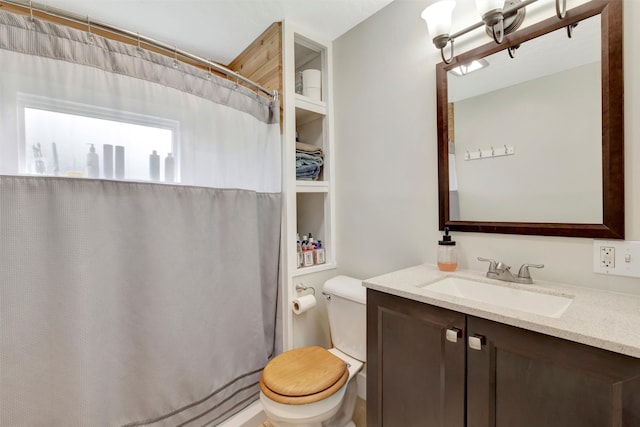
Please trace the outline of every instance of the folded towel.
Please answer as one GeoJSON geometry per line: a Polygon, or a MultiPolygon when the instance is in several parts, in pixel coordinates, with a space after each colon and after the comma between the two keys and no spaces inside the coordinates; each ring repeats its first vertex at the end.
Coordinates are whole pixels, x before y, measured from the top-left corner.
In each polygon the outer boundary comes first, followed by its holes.
{"type": "Polygon", "coordinates": [[[316,180],[320,174],[321,168],[318,164],[309,164],[307,165],[303,165],[299,167],[296,167],[296,178],[299,179],[316,180]]]}
{"type": "Polygon", "coordinates": [[[324,162],[322,157],[315,156],[305,153],[298,153],[297,151],[296,156],[296,167],[309,164],[317,164],[318,166],[322,166],[324,162]]]}
{"type": "Polygon", "coordinates": [[[323,152],[322,148],[309,144],[300,142],[296,142],[296,152],[301,152],[305,153],[319,156],[323,157],[323,152]]]}

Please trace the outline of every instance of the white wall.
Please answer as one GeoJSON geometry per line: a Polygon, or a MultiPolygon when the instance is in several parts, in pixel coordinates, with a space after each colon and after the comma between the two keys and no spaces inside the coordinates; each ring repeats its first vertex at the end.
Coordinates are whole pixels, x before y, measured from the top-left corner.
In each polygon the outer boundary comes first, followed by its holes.
{"type": "MultiPolygon", "coordinates": [[[[334,42],[334,87],[336,127],[337,241],[340,273],[364,278],[425,262],[436,263],[436,242],[440,236],[438,228],[436,106],[435,85],[435,65],[441,60],[431,41],[420,14],[430,0],[396,0],[388,6],[334,42]]],[[[469,233],[453,233],[458,243],[460,268],[486,270],[486,265],[475,260],[479,256],[496,258],[516,267],[525,262],[544,263],[546,268],[534,272],[535,278],[640,294],[640,279],[592,274],[592,239],[469,233]]],[[[640,52],[632,42],[640,39],[640,1],[624,0],[625,66],[625,158],[626,240],[640,240],[640,147],[640,122],[633,119],[640,114],[640,52]]],[[[459,25],[463,27],[476,21],[472,18],[459,25]]],[[[551,10],[554,2],[541,0],[551,10]]],[[[488,41],[480,33],[481,43],[488,41]]],[[[465,48],[465,42],[461,42],[457,48],[465,48]]]]}

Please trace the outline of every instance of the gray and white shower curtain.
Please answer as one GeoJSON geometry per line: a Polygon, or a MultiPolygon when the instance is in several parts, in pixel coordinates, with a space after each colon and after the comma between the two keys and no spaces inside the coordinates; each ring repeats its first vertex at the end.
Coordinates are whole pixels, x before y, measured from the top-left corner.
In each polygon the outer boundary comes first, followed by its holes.
{"type": "MultiPolygon", "coordinates": [[[[161,56],[80,31],[0,11],[0,427],[205,426],[217,424],[256,400],[261,369],[278,348],[275,337],[281,212],[278,105],[228,81],[161,56]],[[74,135],[75,125],[60,129],[46,121],[26,121],[27,109],[160,127],[166,122],[171,132],[170,147],[176,157],[176,182],[170,184],[113,179],[102,168],[98,178],[77,178],[77,149],[87,153],[87,144],[118,145],[128,135],[102,135],[78,124],[84,135],[74,135]],[[46,162],[46,167],[33,169],[33,161],[46,162]],[[71,164],[65,176],[58,167],[71,164]]],[[[136,141],[127,141],[127,154],[137,150],[136,141]]],[[[147,173],[147,163],[130,166],[147,173]]]]}

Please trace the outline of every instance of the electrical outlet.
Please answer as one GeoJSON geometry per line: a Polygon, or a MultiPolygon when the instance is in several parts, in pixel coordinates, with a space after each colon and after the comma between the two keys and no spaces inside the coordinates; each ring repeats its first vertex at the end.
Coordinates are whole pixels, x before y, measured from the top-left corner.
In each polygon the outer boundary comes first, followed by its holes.
{"type": "Polygon", "coordinates": [[[610,246],[600,246],[600,266],[606,268],[615,268],[615,248],[610,246]]]}
{"type": "Polygon", "coordinates": [[[594,240],[593,247],[593,272],[598,273],[612,275],[632,277],[640,277],[640,241],[614,241],[594,240]]]}

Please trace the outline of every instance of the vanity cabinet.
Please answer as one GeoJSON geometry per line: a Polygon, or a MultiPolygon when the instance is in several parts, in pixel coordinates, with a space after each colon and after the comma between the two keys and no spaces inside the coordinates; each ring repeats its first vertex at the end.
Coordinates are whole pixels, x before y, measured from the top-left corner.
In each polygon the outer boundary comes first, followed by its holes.
{"type": "Polygon", "coordinates": [[[397,426],[542,427],[640,427],[640,359],[612,352],[436,307],[368,289],[368,331],[367,426],[397,426]],[[456,343],[447,340],[453,327],[463,332],[456,343]]]}
{"type": "Polygon", "coordinates": [[[367,290],[367,426],[406,427],[430,426],[463,427],[465,423],[465,346],[465,315],[376,291],[367,290]],[[448,341],[445,336],[447,330],[455,332],[457,342],[448,341]]]}

